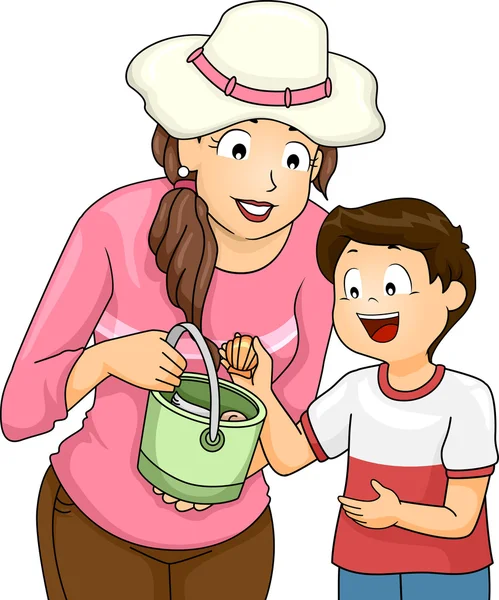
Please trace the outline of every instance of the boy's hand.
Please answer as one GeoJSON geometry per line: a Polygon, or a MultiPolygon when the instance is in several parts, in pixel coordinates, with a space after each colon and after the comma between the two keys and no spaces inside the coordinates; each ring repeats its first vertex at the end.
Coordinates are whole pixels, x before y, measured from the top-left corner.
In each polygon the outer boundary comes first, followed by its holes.
{"type": "Polygon", "coordinates": [[[363,527],[378,529],[387,528],[394,525],[398,522],[401,503],[397,495],[391,490],[383,486],[375,480],[371,480],[371,484],[373,488],[379,495],[378,499],[371,501],[363,501],[341,496],[338,498],[347,516],[363,527]]]}
{"type": "MultiPolygon", "coordinates": [[[[257,356],[257,365],[253,370],[250,379],[231,372],[230,373],[233,382],[250,391],[259,397],[263,396],[271,390],[272,380],[272,358],[262,345],[258,337],[253,337],[253,347],[257,356]]],[[[226,345],[224,344],[220,350],[220,354],[222,358],[222,364],[228,371],[231,365],[226,354],[226,345]]]]}
{"type": "Polygon", "coordinates": [[[257,364],[257,356],[254,348],[253,337],[249,335],[243,335],[235,333],[234,338],[221,345],[224,352],[224,357],[229,365],[228,370],[229,374],[233,374],[251,379],[257,364]]]}

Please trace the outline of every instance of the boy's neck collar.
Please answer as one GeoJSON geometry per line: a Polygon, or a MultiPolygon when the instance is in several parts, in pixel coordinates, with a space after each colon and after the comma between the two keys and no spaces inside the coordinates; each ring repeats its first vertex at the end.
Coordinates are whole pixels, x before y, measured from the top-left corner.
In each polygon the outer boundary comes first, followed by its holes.
{"type": "Polygon", "coordinates": [[[431,378],[423,385],[413,390],[398,390],[392,387],[388,378],[388,369],[389,367],[387,363],[382,363],[379,368],[378,373],[378,381],[380,388],[384,395],[393,400],[416,400],[422,398],[435,390],[442,381],[445,371],[445,367],[442,365],[436,365],[435,370],[431,378]]]}

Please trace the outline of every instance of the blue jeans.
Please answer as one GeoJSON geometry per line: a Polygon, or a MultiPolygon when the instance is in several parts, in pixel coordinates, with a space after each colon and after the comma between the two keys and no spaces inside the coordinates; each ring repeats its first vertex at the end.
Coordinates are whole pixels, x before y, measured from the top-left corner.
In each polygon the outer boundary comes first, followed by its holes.
{"type": "Polygon", "coordinates": [[[404,574],[372,575],[356,573],[339,569],[339,600],[482,600],[489,600],[490,594],[489,567],[482,570],[467,574],[438,574],[426,573],[404,574]]]}

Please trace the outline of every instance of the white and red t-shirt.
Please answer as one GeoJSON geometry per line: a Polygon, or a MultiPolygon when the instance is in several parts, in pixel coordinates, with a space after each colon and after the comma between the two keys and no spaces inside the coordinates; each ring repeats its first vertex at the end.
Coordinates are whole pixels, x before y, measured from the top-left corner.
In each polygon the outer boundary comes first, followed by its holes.
{"type": "MultiPolygon", "coordinates": [[[[487,385],[479,379],[438,366],[433,377],[428,383],[414,391],[396,391],[388,382],[387,363],[348,373],[334,386],[319,397],[302,417],[303,428],[318,460],[323,461],[349,451],[348,469],[345,496],[362,500],[375,500],[378,496],[371,485],[372,478],[396,492],[402,502],[444,506],[448,478],[468,478],[491,475],[498,458],[495,436],[495,414],[493,397],[487,385]]],[[[357,572],[375,574],[418,572],[449,573],[464,573],[478,570],[492,564],[485,502],[477,524],[470,536],[458,539],[439,538],[394,527],[378,530],[361,527],[340,510],[333,552],[333,563],[342,568],[357,572]]]]}

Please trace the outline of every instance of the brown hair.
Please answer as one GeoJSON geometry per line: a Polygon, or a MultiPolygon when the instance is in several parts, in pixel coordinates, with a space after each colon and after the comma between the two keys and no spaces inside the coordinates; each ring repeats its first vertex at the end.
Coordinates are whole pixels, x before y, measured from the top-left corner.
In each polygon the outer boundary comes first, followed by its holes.
{"type": "MultiPolygon", "coordinates": [[[[208,208],[204,200],[195,192],[189,189],[171,189],[163,196],[149,234],[149,245],[156,258],[157,267],[165,273],[168,296],[172,304],[184,312],[186,320],[194,324],[201,330],[204,305],[215,267],[218,249],[216,240],[208,219],[208,208]]],[[[157,125],[152,141],[152,150],[156,162],[163,167],[170,182],[174,184],[179,180],[178,171],[180,164],[177,139],[169,135],[162,127],[157,125]]],[[[313,182],[316,188],[325,195],[327,184],[335,169],[337,161],[337,149],[319,146],[323,156],[320,170],[313,182]]],[[[211,341],[207,340],[211,352],[217,366],[220,361],[217,348],[211,341]]],[[[190,172],[187,178],[182,179],[196,181],[196,172],[190,172]]]]}
{"type": "Polygon", "coordinates": [[[342,252],[351,240],[364,244],[377,245],[397,245],[421,252],[424,256],[428,265],[430,284],[440,277],[445,292],[453,281],[459,281],[466,289],[466,298],[462,306],[449,313],[445,328],[428,350],[430,361],[437,346],[449,331],[467,311],[472,302],[476,289],[476,277],[474,264],[468,252],[468,246],[462,241],[462,230],[460,226],[453,226],[444,213],[430,203],[419,199],[403,198],[382,201],[354,209],[336,208],[326,217],[319,234],[317,246],[317,257],[321,272],[329,281],[333,282],[335,269],[342,252]]]}

